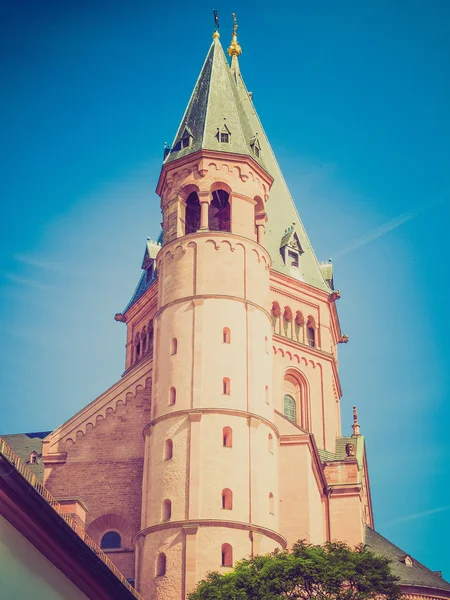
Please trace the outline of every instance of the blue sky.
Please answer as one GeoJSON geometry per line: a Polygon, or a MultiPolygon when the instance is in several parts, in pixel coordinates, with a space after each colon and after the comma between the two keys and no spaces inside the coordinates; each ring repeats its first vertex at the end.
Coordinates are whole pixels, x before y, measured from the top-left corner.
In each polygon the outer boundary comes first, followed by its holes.
{"type": "MultiPolygon", "coordinates": [[[[343,330],[350,335],[350,343],[340,347],[343,433],[350,432],[352,404],[357,404],[366,440],[377,529],[419,560],[450,578],[449,407],[449,260],[447,256],[450,189],[450,5],[447,0],[373,1],[312,2],[218,4],[223,45],[228,44],[232,10],[238,14],[242,72],[320,260],[333,257],[336,284],[343,294],[338,306],[343,330]]],[[[211,41],[213,6],[202,1],[152,4],[148,2],[18,0],[1,6],[0,65],[2,92],[0,97],[2,230],[0,238],[0,433],[54,429],[117,380],[124,369],[125,329],[112,316],[125,306],[137,282],[146,236],[157,238],[160,221],[159,200],[155,193],[165,140],[171,143],[211,41]]]]}

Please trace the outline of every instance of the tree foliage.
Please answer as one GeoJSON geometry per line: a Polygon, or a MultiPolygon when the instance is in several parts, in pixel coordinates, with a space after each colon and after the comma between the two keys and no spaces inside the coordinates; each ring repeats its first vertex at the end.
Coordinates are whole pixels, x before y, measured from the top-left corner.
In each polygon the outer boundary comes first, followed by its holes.
{"type": "Polygon", "coordinates": [[[299,541],[293,547],[291,551],[276,551],[268,555],[258,556],[238,562],[233,570],[223,574],[212,572],[199,584],[194,592],[189,595],[189,600],[371,600],[397,600],[401,595],[398,579],[391,573],[389,560],[370,551],[363,545],[353,549],[341,542],[333,542],[318,546],[299,541]]]}

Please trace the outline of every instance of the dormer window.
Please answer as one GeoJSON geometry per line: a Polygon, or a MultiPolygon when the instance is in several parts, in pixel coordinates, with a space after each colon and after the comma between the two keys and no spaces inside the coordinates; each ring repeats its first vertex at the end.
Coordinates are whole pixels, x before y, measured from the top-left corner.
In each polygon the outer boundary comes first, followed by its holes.
{"type": "Polygon", "coordinates": [[[38,456],[37,452],[33,451],[29,456],[29,464],[37,464],[38,460],[38,456]]]}
{"type": "Polygon", "coordinates": [[[227,126],[225,124],[219,129],[218,127],[217,137],[219,142],[222,143],[230,143],[231,133],[227,126]]]}
{"type": "Polygon", "coordinates": [[[261,152],[261,147],[258,139],[255,135],[250,141],[250,146],[252,150],[252,151],[257,158],[260,158],[261,152]]]}
{"type": "Polygon", "coordinates": [[[300,256],[304,253],[297,234],[293,225],[285,231],[285,233],[280,244],[280,252],[286,266],[292,269],[298,269],[300,262],[300,256]]]}
{"type": "Polygon", "coordinates": [[[186,127],[183,132],[181,136],[181,138],[177,144],[178,148],[182,150],[191,146],[192,141],[193,137],[192,134],[188,128],[186,127]]]}
{"type": "Polygon", "coordinates": [[[406,566],[411,567],[413,566],[413,562],[412,558],[408,555],[407,555],[403,558],[403,562],[404,562],[406,566]]]}

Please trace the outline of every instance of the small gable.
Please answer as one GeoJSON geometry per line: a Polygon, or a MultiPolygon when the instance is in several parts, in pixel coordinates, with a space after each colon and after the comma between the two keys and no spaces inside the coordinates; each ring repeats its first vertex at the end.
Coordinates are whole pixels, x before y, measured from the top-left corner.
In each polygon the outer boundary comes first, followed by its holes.
{"type": "Polygon", "coordinates": [[[304,251],[303,250],[293,223],[285,232],[280,243],[280,251],[285,265],[297,269],[299,266],[299,260],[304,251]]]}
{"type": "Polygon", "coordinates": [[[217,132],[216,136],[219,142],[222,143],[230,143],[231,139],[231,132],[230,130],[225,123],[224,123],[222,127],[221,128],[217,128],[217,132]]]}
{"type": "Polygon", "coordinates": [[[250,146],[254,155],[258,158],[260,158],[261,154],[261,146],[257,136],[255,136],[251,138],[250,142],[250,146]]]}

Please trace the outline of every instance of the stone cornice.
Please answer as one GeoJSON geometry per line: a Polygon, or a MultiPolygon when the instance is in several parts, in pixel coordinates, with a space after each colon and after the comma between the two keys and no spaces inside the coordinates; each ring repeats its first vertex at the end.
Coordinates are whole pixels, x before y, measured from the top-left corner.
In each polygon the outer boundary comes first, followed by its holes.
{"type": "Polygon", "coordinates": [[[252,306],[260,311],[266,315],[271,325],[271,318],[269,312],[263,307],[253,302],[241,297],[216,294],[199,294],[195,295],[185,296],[169,302],[163,306],[155,313],[154,318],[155,320],[158,317],[168,308],[183,302],[194,302],[198,300],[212,299],[216,299],[223,300],[223,299],[230,300],[242,303],[246,305],[252,306]]]}
{"type": "Polygon", "coordinates": [[[273,430],[278,439],[280,436],[278,428],[269,420],[259,415],[250,412],[226,408],[205,408],[195,407],[197,408],[187,409],[171,412],[157,417],[145,425],[143,432],[143,436],[149,435],[152,427],[165,420],[175,418],[192,415],[221,414],[249,419],[256,419],[263,423],[273,430]]]}
{"type": "Polygon", "coordinates": [[[168,173],[175,171],[186,169],[192,167],[202,178],[206,174],[204,168],[203,161],[208,159],[226,162],[233,162],[247,165],[259,175],[266,183],[270,188],[273,182],[273,177],[254,160],[251,155],[244,155],[219,151],[201,149],[193,153],[163,165],[158,181],[156,189],[156,193],[161,197],[168,173]]]}
{"type": "Polygon", "coordinates": [[[329,302],[329,296],[331,291],[324,291],[280,272],[279,271],[271,270],[270,276],[271,280],[271,290],[279,292],[287,295],[290,293],[285,291],[284,286],[292,291],[292,297],[298,301],[298,293],[304,294],[310,297],[323,302],[329,302]]]}
{"type": "Polygon", "coordinates": [[[253,524],[231,520],[211,519],[196,519],[191,520],[167,521],[150,526],[141,530],[133,537],[132,542],[135,544],[139,537],[163,530],[178,528],[213,527],[222,527],[234,529],[238,529],[248,531],[254,531],[271,538],[281,545],[284,550],[287,546],[287,542],[286,538],[277,532],[267,528],[253,524]]]}

